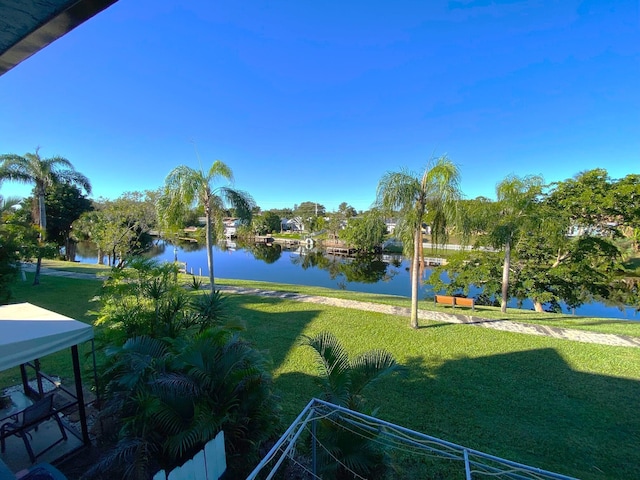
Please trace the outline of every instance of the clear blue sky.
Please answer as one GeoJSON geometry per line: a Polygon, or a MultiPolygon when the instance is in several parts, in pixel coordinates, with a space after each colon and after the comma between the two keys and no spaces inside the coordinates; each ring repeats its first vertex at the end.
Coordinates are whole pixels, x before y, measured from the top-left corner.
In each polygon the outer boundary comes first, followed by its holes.
{"type": "MultiPolygon", "coordinates": [[[[250,192],[263,209],[289,207],[307,200],[324,204],[331,211],[344,200],[358,209],[370,208],[379,178],[387,171],[423,170],[430,156],[446,154],[461,168],[463,190],[468,199],[480,195],[493,197],[496,183],[509,174],[542,174],[547,181],[563,180],[583,170],[604,166],[613,178],[640,172],[640,16],[638,0],[576,1],[296,1],[211,2],[207,1],[122,0],[0,77],[0,153],[25,154],[39,145],[43,156],[63,155],[93,182],[94,197],[116,197],[126,191],[160,188],[168,171],[180,164],[198,167],[193,141],[205,166],[219,158],[235,171],[236,187],[250,192]]],[[[26,194],[29,190],[7,182],[0,188],[1,195],[26,194]]]]}

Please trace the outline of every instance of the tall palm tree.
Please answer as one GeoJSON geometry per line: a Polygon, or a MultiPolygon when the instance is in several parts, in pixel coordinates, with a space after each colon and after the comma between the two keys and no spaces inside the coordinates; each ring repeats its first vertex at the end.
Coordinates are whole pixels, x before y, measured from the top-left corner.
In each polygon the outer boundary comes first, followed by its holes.
{"type": "Polygon", "coordinates": [[[411,328],[418,328],[418,290],[420,278],[424,265],[422,252],[423,240],[423,224],[427,223],[431,229],[432,240],[434,244],[445,244],[447,236],[447,227],[456,217],[457,202],[463,197],[460,188],[460,175],[458,167],[445,156],[429,161],[422,177],[406,171],[386,173],[379,182],[377,189],[376,204],[389,214],[398,216],[398,225],[403,242],[405,254],[412,257],[411,274],[411,328]]]}
{"type": "MultiPolygon", "coordinates": [[[[40,231],[40,241],[44,243],[46,234],[46,217],[45,196],[46,188],[56,183],[67,183],[82,187],[89,195],[91,191],[91,186],[88,178],[75,170],[72,164],[68,159],[59,156],[43,158],[39,155],[39,146],[34,153],[27,153],[23,156],[12,154],[6,154],[0,155],[0,180],[8,180],[33,184],[38,205],[38,220],[40,231]]],[[[41,255],[38,255],[38,259],[34,283],[38,285],[41,261],[41,255]]]]}
{"type": "Polygon", "coordinates": [[[34,184],[38,205],[38,214],[42,240],[46,233],[46,220],[45,197],[46,188],[56,183],[67,183],[82,187],[89,195],[91,191],[90,181],[82,174],[76,171],[72,164],[68,159],[59,156],[43,158],[39,155],[39,146],[34,153],[27,153],[23,156],[12,154],[6,154],[0,155],[0,174],[3,180],[10,180],[25,183],[34,184]]]}
{"type": "Polygon", "coordinates": [[[535,225],[539,222],[535,215],[539,197],[541,195],[544,181],[541,176],[527,176],[522,178],[514,175],[507,177],[496,186],[496,193],[497,199],[494,218],[490,219],[489,232],[491,242],[495,248],[504,248],[504,256],[501,295],[501,312],[506,313],[508,296],[509,281],[511,266],[511,249],[522,231],[526,230],[528,225],[535,225]]]}
{"type": "Polygon", "coordinates": [[[206,223],[206,241],[210,288],[214,292],[214,264],[213,259],[214,221],[221,218],[225,207],[229,206],[235,209],[236,215],[243,220],[250,221],[255,202],[249,194],[226,186],[213,187],[215,183],[224,180],[233,183],[233,174],[231,169],[220,160],[216,160],[205,174],[202,169],[198,170],[182,165],[175,168],[166,177],[163,195],[159,200],[158,209],[165,225],[176,225],[180,223],[185,212],[195,204],[204,207],[206,223]]]}

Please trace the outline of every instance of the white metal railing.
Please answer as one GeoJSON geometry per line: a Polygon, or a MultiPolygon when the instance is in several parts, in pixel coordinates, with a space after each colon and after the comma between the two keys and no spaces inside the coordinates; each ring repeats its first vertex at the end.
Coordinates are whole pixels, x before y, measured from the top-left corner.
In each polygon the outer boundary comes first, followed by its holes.
{"type": "Polygon", "coordinates": [[[274,476],[286,458],[293,458],[296,443],[304,431],[310,432],[312,441],[310,468],[308,472],[312,478],[322,478],[317,475],[316,454],[318,441],[315,435],[316,421],[329,418],[357,434],[357,431],[369,431],[378,442],[390,448],[400,448],[404,451],[412,451],[417,454],[427,454],[447,459],[460,461],[466,480],[482,477],[503,478],[522,480],[577,480],[572,477],[567,476],[511,461],[436,438],[354,411],[314,398],[307,405],[287,430],[246,479],[253,480],[263,473],[260,477],[269,480],[274,476]]]}

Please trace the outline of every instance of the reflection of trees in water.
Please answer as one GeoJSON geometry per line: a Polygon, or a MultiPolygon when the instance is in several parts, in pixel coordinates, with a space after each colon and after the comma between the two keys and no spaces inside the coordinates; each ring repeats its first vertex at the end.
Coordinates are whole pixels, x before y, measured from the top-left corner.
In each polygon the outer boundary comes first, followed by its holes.
{"type": "Polygon", "coordinates": [[[380,258],[373,256],[357,256],[350,261],[342,264],[342,271],[348,282],[372,283],[376,283],[380,281],[388,281],[399,272],[393,271],[387,272],[388,263],[383,262],[380,258]]]}
{"type": "Polygon", "coordinates": [[[145,256],[152,258],[161,255],[166,251],[167,245],[165,242],[156,242],[158,243],[154,243],[145,253],[145,256]]]}
{"type": "Polygon", "coordinates": [[[206,249],[205,248],[205,246],[198,243],[199,242],[182,241],[178,241],[177,244],[184,252],[193,252],[206,249]]]}
{"type": "Polygon", "coordinates": [[[262,244],[255,244],[253,245],[248,245],[244,247],[251,252],[255,259],[263,261],[268,264],[274,263],[281,257],[282,251],[282,247],[278,244],[274,244],[269,246],[262,244]]]}
{"type": "Polygon", "coordinates": [[[302,252],[297,256],[292,256],[291,259],[292,264],[301,266],[304,270],[315,267],[323,269],[327,269],[326,267],[328,260],[321,251],[305,250],[307,251],[302,252]]]}
{"type": "Polygon", "coordinates": [[[636,277],[625,277],[614,281],[610,287],[609,296],[607,299],[599,297],[597,299],[607,306],[614,306],[621,310],[628,306],[635,308],[636,312],[640,312],[640,278],[636,277]]]}
{"type": "Polygon", "coordinates": [[[92,242],[88,241],[82,241],[77,244],[76,251],[76,255],[81,257],[88,258],[96,258],[98,254],[98,250],[96,244],[92,242]]]}
{"type": "MultiPolygon", "coordinates": [[[[391,267],[378,256],[374,255],[362,255],[348,258],[331,255],[326,255],[321,251],[307,251],[306,253],[291,258],[292,264],[301,266],[304,270],[314,267],[327,271],[332,280],[343,277],[337,284],[340,289],[346,289],[347,282],[370,283],[376,283],[380,281],[389,281],[400,272],[396,269],[391,267]]],[[[402,262],[401,258],[399,261],[392,264],[395,266],[400,266],[402,262]]]]}

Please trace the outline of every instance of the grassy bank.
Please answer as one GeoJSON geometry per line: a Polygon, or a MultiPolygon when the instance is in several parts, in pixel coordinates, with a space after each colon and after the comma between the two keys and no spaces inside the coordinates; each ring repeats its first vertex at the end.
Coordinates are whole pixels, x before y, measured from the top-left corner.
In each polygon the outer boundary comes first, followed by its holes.
{"type": "MultiPolygon", "coordinates": [[[[300,335],[331,330],[352,354],[373,348],[387,348],[406,368],[406,375],[387,378],[368,394],[370,404],[380,406],[379,417],[431,435],[514,460],[586,479],[640,477],[640,420],[637,414],[640,408],[640,349],[602,346],[436,322],[422,322],[419,331],[410,330],[407,318],[281,299],[235,294],[230,299],[235,315],[247,324],[245,335],[269,356],[285,419],[288,424],[318,390],[314,381],[316,372],[311,351],[299,346],[300,335]]],[[[27,301],[85,321],[92,321],[86,312],[96,306],[89,301],[99,292],[100,282],[43,276],[41,286],[33,287],[27,282],[16,285],[14,301],[27,301]]],[[[403,478],[460,478],[448,464],[395,452],[403,478]]],[[[45,372],[65,377],[71,376],[70,359],[66,352],[44,358],[45,372]]],[[[404,305],[406,299],[338,291],[333,296],[404,305]]],[[[277,286],[282,289],[318,295],[333,292],[311,287],[277,286]]],[[[226,281],[220,283],[275,289],[274,284],[226,281]]],[[[11,372],[1,372],[0,385],[7,385],[13,380],[11,372]]]]}
{"type": "MultiPolygon", "coordinates": [[[[506,314],[501,313],[499,307],[481,306],[476,306],[474,313],[467,309],[457,308],[456,313],[474,314],[474,316],[493,320],[502,319],[525,323],[538,324],[556,327],[567,328],[636,337],[640,337],[640,322],[616,319],[557,314],[543,313],[517,309],[508,309],[506,314]]],[[[406,297],[337,290],[320,287],[233,279],[217,279],[218,285],[223,285],[274,290],[338,298],[406,307],[410,307],[410,299],[406,297]]],[[[46,268],[69,271],[80,273],[97,273],[107,271],[108,267],[104,266],[83,264],[49,260],[44,260],[43,264],[46,268]]],[[[419,303],[419,309],[432,310],[446,313],[451,312],[451,307],[434,305],[431,299],[421,299],[419,303]]],[[[185,283],[189,283],[190,275],[185,277],[185,283]]]]}

